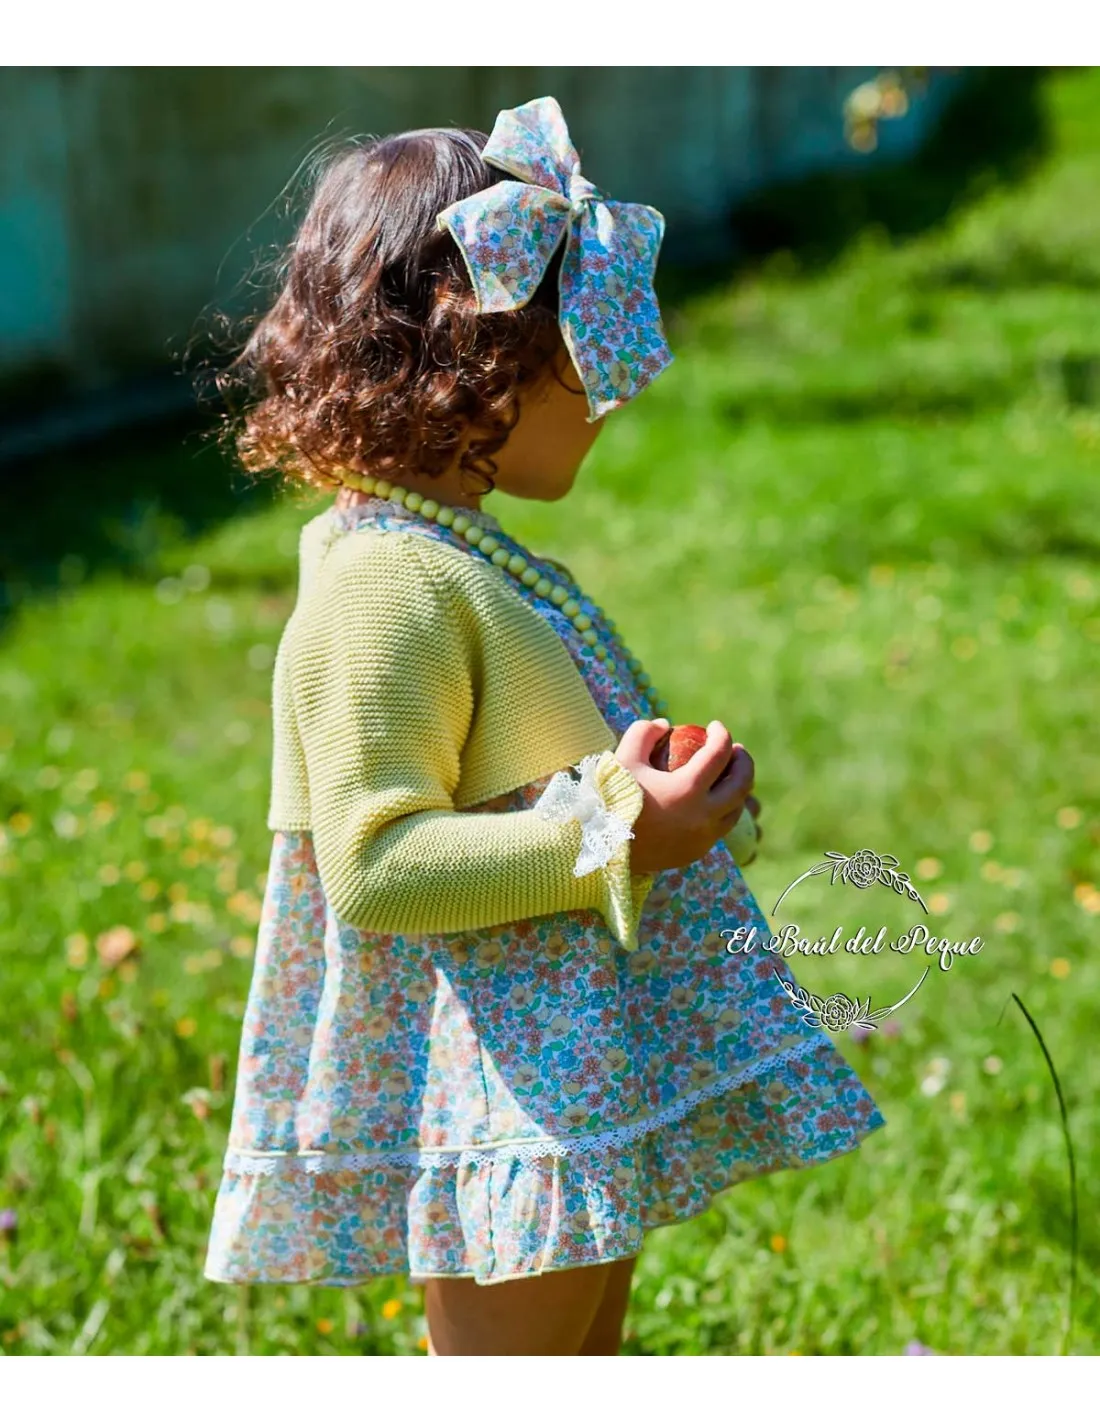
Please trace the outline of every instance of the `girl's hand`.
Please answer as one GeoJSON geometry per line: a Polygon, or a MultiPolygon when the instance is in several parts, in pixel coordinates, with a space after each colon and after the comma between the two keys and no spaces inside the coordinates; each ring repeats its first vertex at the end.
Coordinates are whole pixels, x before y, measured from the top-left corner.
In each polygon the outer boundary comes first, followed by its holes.
{"type": "Polygon", "coordinates": [[[703,856],[735,825],[754,785],[754,763],[742,744],[733,742],[726,727],[718,720],[709,723],[705,745],[684,765],[672,773],[659,771],[649,763],[654,749],[670,726],[666,718],[654,721],[636,720],[627,729],[615,751],[615,759],[632,773],[645,793],[643,807],[633,825],[631,868],[633,873],[654,873],[663,869],[684,868],[703,856]]]}

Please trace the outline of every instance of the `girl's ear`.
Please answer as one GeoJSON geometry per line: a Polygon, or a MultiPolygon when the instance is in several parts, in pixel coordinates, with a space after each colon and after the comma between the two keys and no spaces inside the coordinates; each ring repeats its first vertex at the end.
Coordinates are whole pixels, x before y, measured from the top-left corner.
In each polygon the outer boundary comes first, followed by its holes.
{"type": "Polygon", "coordinates": [[[549,379],[564,387],[571,394],[583,396],[585,392],[564,340],[559,339],[559,343],[547,367],[546,374],[549,379]]]}
{"type": "Polygon", "coordinates": [[[559,373],[561,381],[570,394],[584,398],[586,393],[578,373],[573,365],[571,359],[566,352],[564,367],[559,373]]]}

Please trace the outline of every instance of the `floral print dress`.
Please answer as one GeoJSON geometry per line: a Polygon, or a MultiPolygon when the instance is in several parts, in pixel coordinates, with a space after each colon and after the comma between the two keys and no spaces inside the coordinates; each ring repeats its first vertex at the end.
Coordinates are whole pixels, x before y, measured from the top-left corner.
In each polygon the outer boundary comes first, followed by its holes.
{"type": "MultiPolygon", "coordinates": [[[[425,935],[369,934],[340,920],[326,901],[309,834],[276,831],[241,1041],[229,1141],[214,1209],[204,1273],[211,1281],[354,1285],[381,1275],[469,1277],[487,1283],[637,1255],[650,1229],[690,1219],[736,1182],[785,1168],[803,1168],[850,1152],[885,1121],[858,1077],[823,1029],[808,1026],[775,977],[776,969],[793,982],[782,958],[727,953],[728,931],[743,925],[771,932],[724,841],[687,868],[659,872],[640,918],[637,952],[625,954],[595,910],[564,912],[471,932],[425,935]]],[[[604,717],[617,735],[653,711],[614,651],[601,663],[559,609],[515,583],[564,640],[604,717]]],[[[374,499],[330,514],[334,537],[370,519],[381,530],[413,530],[472,551],[461,537],[393,503],[374,499]]],[[[472,808],[472,814],[534,805],[551,776],[472,808]]],[[[598,609],[572,584],[571,593],[602,631],[598,609]]],[[[474,517],[519,552],[490,514],[474,517]]],[[[561,566],[534,558],[538,570],[561,581],[561,566]]]]}

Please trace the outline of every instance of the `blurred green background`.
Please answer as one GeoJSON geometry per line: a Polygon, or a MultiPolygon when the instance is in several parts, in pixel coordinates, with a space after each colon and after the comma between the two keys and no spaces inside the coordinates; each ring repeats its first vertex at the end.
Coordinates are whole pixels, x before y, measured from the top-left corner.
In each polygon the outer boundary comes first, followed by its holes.
{"type": "MultiPolygon", "coordinates": [[[[566,561],[645,663],[677,722],[722,717],[754,754],[767,839],[746,878],[764,908],[825,849],[891,851],[912,875],[944,933],[985,938],[982,955],[931,977],[886,1035],[840,1040],[889,1122],[851,1157],[738,1185],[698,1219],[651,1234],[637,1274],[626,1352],[899,1353],[918,1344],[942,1353],[1057,1353],[1065,1344],[1070,1232],[1066,1158],[1054,1090],[1036,1040],[1008,996],[1016,991],[1039,1024],[1063,1081],[1077,1155],[1081,1226],[1073,1352],[1094,1353],[1100,1336],[1096,1029],[1100,999],[1100,762],[1096,742],[1100,648],[1100,71],[995,70],[951,76],[947,96],[904,155],[867,151],[879,131],[848,127],[852,157],[738,190],[712,225],[728,251],[686,253],[662,266],[659,287],[676,361],[658,383],[608,423],[568,500],[555,507],[492,495],[485,505],[524,543],[566,561]]],[[[424,1346],[417,1293],[395,1278],[354,1290],[208,1284],[201,1276],[269,850],[270,681],[275,648],[294,599],[297,529],[327,501],[275,494],[233,469],[216,443],[210,408],[36,447],[53,414],[36,385],[36,425],[10,420],[0,547],[5,590],[0,668],[0,942],[4,986],[0,1048],[0,1345],[5,1353],[415,1353],[424,1346]]],[[[895,1000],[915,978],[906,962],[795,962],[808,987],[895,1000]]]]}

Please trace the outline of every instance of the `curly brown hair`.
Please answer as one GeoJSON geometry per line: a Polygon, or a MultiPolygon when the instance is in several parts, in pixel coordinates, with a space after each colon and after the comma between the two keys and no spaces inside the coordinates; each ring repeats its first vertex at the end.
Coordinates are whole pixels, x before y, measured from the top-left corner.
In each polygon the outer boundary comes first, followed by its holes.
{"type": "Polygon", "coordinates": [[[533,299],[519,311],[479,314],[462,254],[448,232],[437,228],[436,215],[450,204],[509,177],[479,156],[488,136],[475,129],[421,129],[377,139],[347,139],[319,170],[301,226],[278,261],[279,290],[271,307],[259,318],[238,355],[214,377],[227,409],[223,427],[246,471],[280,471],[287,482],[329,489],[339,485],[341,467],[397,481],[404,472],[438,476],[456,463],[494,487],[495,460],[519,417],[520,392],[541,386],[563,348],[557,316],[560,247],[533,299]]]}

